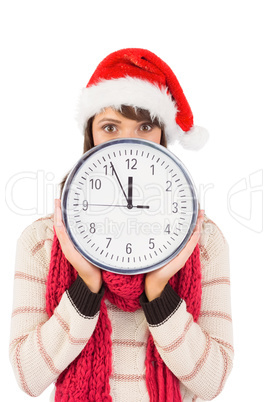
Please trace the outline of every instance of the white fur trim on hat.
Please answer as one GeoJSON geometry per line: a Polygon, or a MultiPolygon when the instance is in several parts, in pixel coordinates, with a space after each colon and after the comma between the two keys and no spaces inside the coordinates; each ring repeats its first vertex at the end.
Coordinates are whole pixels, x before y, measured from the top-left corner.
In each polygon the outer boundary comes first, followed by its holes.
{"type": "Polygon", "coordinates": [[[83,130],[89,118],[99,113],[104,109],[108,107],[112,107],[120,111],[120,105],[127,105],[142,108],[149,111],[152,119],[157,118],[164,126],[168,144],[179,140],[182,146],[189,149],[198,149],[202,147],[206,141],[207,135],[203,136],[204,129],[198,128],[198,130],[194,127],[187,133],[183,132],[176,122],[177,107],[171,96],[164,87],[160,88],[146,80],[126,76],[126,77],[117,79],[103,80],[98,83],[82,90],[78,107],[77,121],[83,130]]]}

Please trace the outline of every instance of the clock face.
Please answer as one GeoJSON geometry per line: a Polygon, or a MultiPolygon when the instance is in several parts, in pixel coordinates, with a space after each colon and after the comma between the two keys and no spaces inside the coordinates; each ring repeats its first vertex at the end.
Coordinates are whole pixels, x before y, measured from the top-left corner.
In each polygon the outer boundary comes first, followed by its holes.
{"type": "Polygon", "coordinates": [[[132,138],[124,138],[109,141],[99,145],[86,152],[73,169],[66,180],[62,196],[62,205],[63,219],[69,236],[77,250],[88,260],[98,267],[115,273],[130,274],[149,272],[164,265],[176,256],[186,244],[196,224],[198,205],[196,193],[193,183],[186,169],[178,158],[164,147],[151,141],[132,138]]]}

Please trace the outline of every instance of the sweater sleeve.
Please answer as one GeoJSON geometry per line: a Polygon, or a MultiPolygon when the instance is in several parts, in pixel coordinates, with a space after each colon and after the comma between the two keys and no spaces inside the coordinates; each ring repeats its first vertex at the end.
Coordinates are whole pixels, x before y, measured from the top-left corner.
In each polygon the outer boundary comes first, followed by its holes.
{"type": "Polygon", "coordinates": [[[160,297],[148,302],[144,292],[140,299],[148,324],[156,346],[163,360],[169,368],[178,378],[185,388],[185,394],[188,390],[193,394],[203,400],[212,400],[221,392],[232,368],[233,354],[233,340],[230,295],[229,259],[228,246],[221,232],[213,222],[206,219],[203,226],[207,240],[200,243],[202,274],[202,294],[200,315],[197,323],[193,322],[193,317],[187,310],[186,303],[176,293],[168,283],[160,297]]]}
{"type": "Polygon", "coordinates": [[[103,295],[103,289],[97,294],[90,291],[79,276],[67,291],[63,295],[60,302],[54,311],[53,315],[49,318],[46,311],[46,280],[48,273],[53,234],[46,224],[46,220],[42,219],[33,223],[23,232],[18,241],[17,245],[14,286],[13,309],[11,324],[10,347],[10,360],[18,383],[22,390],[32,396],[39,396],[80,353],[93,333],[98,319],[101,299],[103,295]]]}

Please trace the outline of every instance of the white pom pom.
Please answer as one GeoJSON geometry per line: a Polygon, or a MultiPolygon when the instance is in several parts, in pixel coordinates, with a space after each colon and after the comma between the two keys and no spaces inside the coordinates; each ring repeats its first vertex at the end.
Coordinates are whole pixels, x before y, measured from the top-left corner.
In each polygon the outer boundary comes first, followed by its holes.
{"type": "Polygon", "coordinates": [[[170,150],[180,147],[190,150],[198,150],[202,148],[206,143],[209,137],[208,131],[204,128],[198,126],[194,126],[187,132],[182,131],[182,130],[176,123],[165,127],[165,132],[167,140],[167,145],[170,150]]]}
{"type": "Polygon", "coordinates": [[[206,143],[208,141],[209,135],[208,131],[204,128],[198,126],[194,126],[187,132],[181,132],[179,136],[179,141],[183,148],[191,150],[198,150],[202,148],[206,143]]]}

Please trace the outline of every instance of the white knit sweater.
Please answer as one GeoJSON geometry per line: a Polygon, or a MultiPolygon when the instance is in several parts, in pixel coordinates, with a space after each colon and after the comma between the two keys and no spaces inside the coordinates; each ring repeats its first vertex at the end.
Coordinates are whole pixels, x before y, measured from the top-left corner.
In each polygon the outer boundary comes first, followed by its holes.
{"type": "MultiPolygon", "coordinates": [[[[166,287],[161,296],[134,312],[124,312],[106,300],[108,313],[112,326],[112,343],[113,369],[110,381],[112,399],[116,402],[127,402],[149,401],[145,380],[145,357],[148,334],[151,332],[158,350],[163,360],[179,379],[183,402],[190,402],[214,399],[222,390],[232,368],[233,352],[228,246],[221,232],[213,222],[205,216],[200,242],[202,274],[202,297],[200,317],[197,323],[193,322],[192,315],[186,311],[186,302],[178,302],[160,321],[152,323],[149,312],[155,312],[156,317],[166,298],[165,292],[173,292],[172,288],[166,287]]],[[[16,259],[13,310],[11,328],[10,359],[19,385],[28,395],[39,396],[78,355],[84,347],[94,330],[99,316],[99,295],[91,294],[91,299],[96,297],[91,313],[81,312],[71,290],[65,292],[53,315],[49,318],[46,312],[45,292],[53,237],[53,214],[36,221],[24,230],[18,241],[16,259]]],[[[55,400],[53,391],[51,401],[55,400]]]]}

